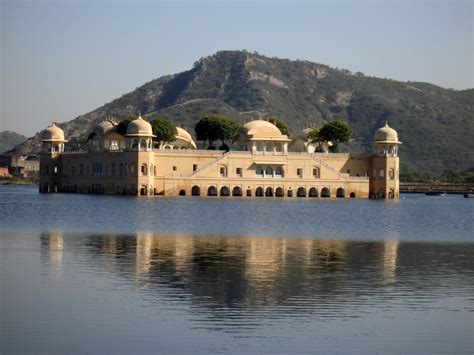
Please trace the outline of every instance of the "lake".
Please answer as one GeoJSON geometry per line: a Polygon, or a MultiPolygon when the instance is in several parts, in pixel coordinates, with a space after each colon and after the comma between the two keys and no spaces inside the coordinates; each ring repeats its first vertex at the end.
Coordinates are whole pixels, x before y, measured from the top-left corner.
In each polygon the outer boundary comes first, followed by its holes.
{"type": "Polygon", "coordinates": [[[0,354],[132,353],[188,354],[259,353],[473,353],[474,327],[474,200],[457,195],[434,197],[405,193],[399,201],[294,199],[263,198],[135,197],[59,194],[38,194],[35,187],[0,186],[0,354]]]}

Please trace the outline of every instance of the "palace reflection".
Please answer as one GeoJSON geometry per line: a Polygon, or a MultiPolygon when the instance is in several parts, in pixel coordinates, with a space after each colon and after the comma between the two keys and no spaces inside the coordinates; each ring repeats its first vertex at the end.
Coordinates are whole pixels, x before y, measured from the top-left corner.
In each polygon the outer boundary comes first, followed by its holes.
{"type": "MultiPolygon", "coordinates": [[[[72,236],[65,238],[58,232],[41,234],[43,256],[48,262],[50,272],[55,274],[62,263],[63,251],[68,251],[68,257],[78,258],[95,272],[106,273],[124,278],[128,284],[135,285],[156,297],[171,296],[194,305],[193,309],[211,315],[216,311],[222,318],[222,310],[229,310],[227,316],[237,309],[241,312],[271,310],[271,317],[278,317],[279,307],[287,313],[289,307],[294,314],[305,314],[337,303],[339,308],[350,300],[380,294],[380,300],[393,296],[394,285],[398,284],[400,289],[411,287],[427,294],[437,285],[436,273],[430,272],[430,259],[435,253],[439,262],[444,257],[439,251],[449,251],[449,247],[443,246],[411,243],[408,252],[400,253],[404,245],[395,240],[376,242],[331,241],[325,240],[260,237],[224,237],[166,236],[147,233],[119,236],[114,235],[72,236]]],[[[447,267],[462,270],[472,270],[472,261],[456,260],[448,255],[446,259],[447,267]]]]}

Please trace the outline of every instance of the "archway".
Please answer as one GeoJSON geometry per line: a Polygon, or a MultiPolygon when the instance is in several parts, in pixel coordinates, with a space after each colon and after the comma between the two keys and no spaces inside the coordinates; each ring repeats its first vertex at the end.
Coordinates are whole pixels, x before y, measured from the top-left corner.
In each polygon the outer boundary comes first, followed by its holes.
{"type": "Polygon", "coordinates": [[[230,196],[230,191],[228,187],[226,186],[222,186],[220,190],[220,196],[230,196]]]}
{"type": "Polygon", "coordinates": [[[210,196],[217,196],[217,188],[214,186],[210,186],[208,189],[207,195],[210,196]]]}
{"type": "Polygon", "coordinates": [[[263,193],[263,189],[262,187],[258,187],[256,190],[255,195],[256,196],[260,197],[264,195],[263,193]]]}
{"type": "Polygon", "coordinates": [[[275,196],[278,197],[282,197],[284,196],[284,192],[283,188],[279,187],[277,187],[275,191],[275,196]]]}
{"type": "Polygon", "coordinates": [[[272,187],[267,187],[265,192],[265,196],[268,197],[273,197],[273,191],[272,187]]]}
{"type": "Polygon", "coordinates": [[[193,186],[191,191],[191,195],[194,196],[200,196],[200,187],[198,186],[193,186]]]}
{"type": "Polygon", "coordinates": [[[321,190],[321,197],[325,198],[329,198],[330,196],[330,192],[329,188],[325,187],[321,190]]]}
{"type": "Polygon", "coordinates": [[[356,196],[355,192],[351,192],[350,194],[350,198],[356,198],[356,196]]]}
{"type": "Polygon", "coordinates": [[[344,198],[345,196],[345,190],[342,188],[338,188],[336,194],[337,198],[344,198]]]}
{"type": "Polygon", "coordinates": [[[186,191],[184,190],[180,190],[179,192],[179,196],[185,196],[186,195],[186,191]]]}
{"type": "Polygon", "coordinates": [[[313,188],[310,188],[309,192],[308,196],[309,194],[309,197],[318,197],[318,192],[316,188],[315,187],[311,187],[313,188]]]}
{"type": "Polygon", "coordinates": [[[235,186],[232,191],[232,196],[242,196],[242,190],[239,186],[235,186]]]}
{"type": "Polygon", "coordinates": [[[306,197],[306,191],[304,187],[300,187],[299,189],[298,187],[297,193],[297,197],[306,197]]]}

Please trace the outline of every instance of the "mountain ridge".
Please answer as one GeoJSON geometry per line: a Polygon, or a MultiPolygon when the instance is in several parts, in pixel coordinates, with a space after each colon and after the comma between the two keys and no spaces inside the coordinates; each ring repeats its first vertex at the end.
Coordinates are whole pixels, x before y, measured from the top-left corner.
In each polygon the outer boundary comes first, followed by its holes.
{"type": "MultiPolygon", "coordinates": [[[[386,121],[398,131],[403,144],[400,151],[402,170],[406,172],[419,170],[441,173],[445,170],[465,170],[474,167],[474,144],[463,132],[474,132],[474,89],[459,90],[445,89],[432,84],[419,82],[405,82],[366,76],[362,74],[307,61],[271,58],[259,54],[242,51],[220,51],[213,55],[198,60],[190,70],[154,79],[128,93],[70,121],[59,124],[65,131],[66,136],[74,145],[83,141],[93,126],[109,115],[121,119],[139,112],[150,120],[159,115],[167,116],[176,124],[187,128],[194,135],[193,128],[198,119],[206,114],[222,114],[243,122],[252,118],[275,116],[287,122],[293,134],[303,128],[320,124],[328,120],[341,119],[348,122],[353,129],[352,152],[370,152],[372,133],[386,121]]],[[[39,134],[14,150],[38,150],[39,134]]]]}
{"type": "Polygon", "coordinates": [[[0,154],[1,154],[11,149],[27,140],[27,137],[20,134],[16,132],[15,132],[7,130],[0,132],[0,154]]]}

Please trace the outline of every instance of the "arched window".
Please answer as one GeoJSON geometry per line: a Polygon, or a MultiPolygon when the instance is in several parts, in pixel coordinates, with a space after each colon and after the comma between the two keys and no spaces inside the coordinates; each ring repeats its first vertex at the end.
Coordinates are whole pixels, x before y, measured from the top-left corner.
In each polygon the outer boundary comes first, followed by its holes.
{"type": "Polygon", "coordinates": [[[282,143],[277,143],[275,147],[275,151],[278,153],[282,153],[283,151],[283,147],[282,143]]]}
{"type": "Polygon", "coordinates": [[[350,198],[355,198],[356,196],[355,192],[351,192],[350,194],[350,198]]]}
{"type": "Polygon", "coordinates": [[[179,150],[179,147],[177,146],[173,146],[173,150],[179,150]]]}
{"type": "Polygon", "coordinates": [[[232,191],[232,196],[242,196],[242,190],[239,186],[235,186],[232,191]]]}
{"type": "Polygon", "coordinates": [[[264,171],[262,167],[261,166],[257,166],[256,169],[256,176],[259,177],[263,177],[264,173],[264,171]]]}
{"type": "Polygon", "coordinates": [[[211,186],[208,188],[208,192],[207,195],[210,196],[217,196],[217,190],[215,186],[211,186]]]}
{"type": "Polygon", "coordinates": [[[330,197],[330,192],[329,188],[325,187],[321,190],[321,197],[326,198],[330,197]]]}
{"type": "Polygon", "coordinates": [[[144,139],[143,138],[140,142],[140,149],[146,149],[147,147],[147,141],[144,139]]]}
{"type": "Polygon", "coordinates": [[[142,164],[141,167],[141,174],[143,175],[147,175],[147,164],[142,164]]]}
{"type": "Polygon", "coordinates": [[[228,187],[226,186],[222,186],[220,190],[220,196],[230,196],[230,191],[228,187]]]}
{"type": "Polygon", "coordinates": [[[138,140],[136,139],[134,139],[132,143],[132,149],[136,149],[138,146],[138,140]]]}
{"type": "Polygon", "coordinates": [[[311,187],[308,194],[310,198],[311,197],[318,197],[318,193],[317,188],[313,187],[311,187]]]}
{"type": "Polygon", "coordinates": [[[303,187],[299,187],[297,191],[297,197],[306,197],[306,189],[303,187]]]}
{"type": "Polygon", "coordinates": [[[265,148],[266,152],[273,152],[273,143],[267,143],[265,148]]]}
{"type": "Polygon", "coordinates": [[[264,144],[263,142],[259,142],[257,145],[257,152],[263,152],[264,150],[264,144]]]}
{"type": "Polygon", "coordinates": [[[256,196],[260,197],[264,195],[263,192],[263,188],[261,187],[257,187],[255,194],[255,196],[256,196]]]}
{"type": "Polygon", "coordinates": [[[267,187],[265,192],[265,196],[268,197],[273,197],[273,191],[272,187],[267,187]]]}
{"type": "Polygon", "coordinates": [[[268,166],[267,168],[266,166],[265,175],[265,176],[270,177],[274,176],[273,175],[273,171],[272,167],[268,166]]]}
{"type": "Polygon", "coordinates": [[[186,195],[186,191],[184,190],[180,190],[179,192],[179,196],[185,196],[186,195]]]}
{"type": "Polygon", "coordinates": [[[164,149],[169,150],[172,148],[168,145],[166,145],[164,149]]]}
{"type": "Polygon", "coordinates": [[[344,198],[345,196],[345,190],[342,188],[338,188],[336,192],[336,196],[339,198],[344,198]]]}
{"type": "Polygon", "coordinates": [[[200,187],[198,186],[193,186],[191,191],[191,195],[194,196],[200,196],[200,187]]]}
{"type": "Polygon", "coordinates": [[[277,187],[275,191],[275,196],[278,197],[282,197],[284,196],[284,192],[283,188],[279,187],[277,187]]]}
{"type": "Polygon", "coordinates": [[[392,167],[389,171],[389,176],[390,180],[394,180],[395,178],[395,171],[392,167]]]}

